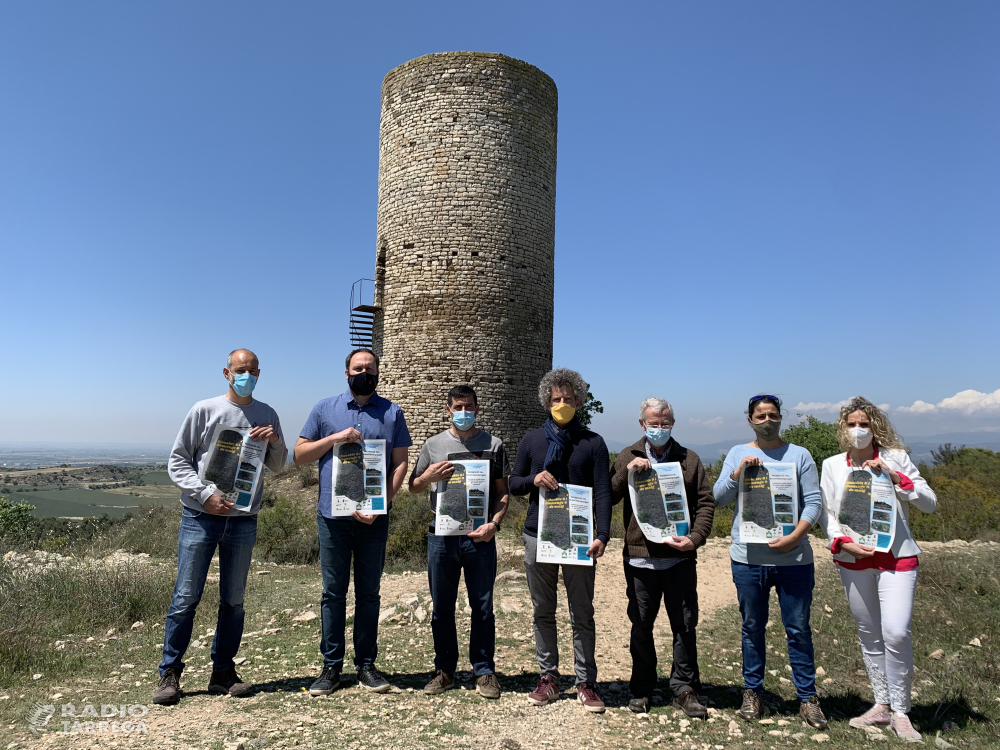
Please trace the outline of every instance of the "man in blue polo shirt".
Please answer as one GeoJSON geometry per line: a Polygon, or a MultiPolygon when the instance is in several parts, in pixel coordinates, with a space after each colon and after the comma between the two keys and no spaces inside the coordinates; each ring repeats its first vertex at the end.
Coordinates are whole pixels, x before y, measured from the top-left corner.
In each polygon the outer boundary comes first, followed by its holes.
{"type": "Polygon", "coordinates": [[[370,515],[355,511],[351,517],[332,518],[331,464],[334,446],[341,443],[385,439],[388,464],[387,500],[389,504],[404,482],[408,461],[408,447],[412,444],[402,410],[395,404],[375,394],[378,380],[379,358],[368,349],[356,349],[347,356],[345,374],[349,388],[344,394],[317,402],[310,414],[294,449],[294,463],[299,466],[319,460],[318,536],[324,589],[321,601],[323,670],[308,692],[314,696],[330,694],[339,686],[345,653],[346,597],[349,587],[352,555],[354,562],[355,601],[353,641],[359,684],[374,692],[385,692],[391,687],[385,676],[376,668],[378,619],[380,608],[380,581],[384,566],[388,527],[388,515],[370,515]]]}

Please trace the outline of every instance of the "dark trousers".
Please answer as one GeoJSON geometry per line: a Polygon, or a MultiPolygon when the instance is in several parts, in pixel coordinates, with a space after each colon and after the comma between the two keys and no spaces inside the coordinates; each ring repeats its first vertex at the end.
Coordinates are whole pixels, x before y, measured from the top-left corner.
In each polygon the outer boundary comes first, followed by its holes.
{"type": "Polygon", "coordinates": [[[388,526],[388,515],[377,515],[374,522],[369,525],[349,517],[332,519],[318,516],[319,551],[323,585],[321,604],[322,628],[321,649],[326,667],[342,668],[345,655],[346,599],[349,587],[353,557],[355,610],[353,627],[354,663],[357,668],[374,663],[378,655],[377,639],[380,604],[380,582],[384,566],[388,526]]]}
{"type": "Polygon", "coordinates": [[[495,672],[495,619],[493,607],[493,592],[497,560],[495,539],[485,542],[476,543],[467,536],[437,536],[432,534],[428,536],[428,575],[433,607],[431,622],[435,653],[435,668],[452,675],[456,672],[459,655],[456,622],[456,608],[460,578],[463,571],[471,609],[469,656],[476,677],[495,672]]]}
{"type": "Polygon", "coordinates": [[[626,558],[624,565],[628,602],[628,615],[632,624],[630,646],[633,665],[629,691],[636,697],[650,697],[657,684],[657,658],[653,635],[654,626],[662,598],[665,605],[673,636],[673,661],[670,677],[670,687],[676,697],[688,690],[701,691],[700,674],[697,661],[696,628],[698,620],[697,582],[696,561],[692,559],[677,563],[668,569],[660,571],[633,567],[626,558]]]}

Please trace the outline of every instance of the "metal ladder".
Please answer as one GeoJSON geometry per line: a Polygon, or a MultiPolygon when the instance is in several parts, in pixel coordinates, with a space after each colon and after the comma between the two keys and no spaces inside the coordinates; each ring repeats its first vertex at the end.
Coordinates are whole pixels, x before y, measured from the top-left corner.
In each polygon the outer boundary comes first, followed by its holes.
{"type": "Polygon", "coordinates": [[[352,348],[366,348],[370,349],[373,345],[373,338],[374,316],[381,308],[371,304],[366,304],[365,282],[369,283],[368,299],[374,302],[374,279],[359,279],[352,285],[350,306],[349,327],[349,337],[352,348]]]}

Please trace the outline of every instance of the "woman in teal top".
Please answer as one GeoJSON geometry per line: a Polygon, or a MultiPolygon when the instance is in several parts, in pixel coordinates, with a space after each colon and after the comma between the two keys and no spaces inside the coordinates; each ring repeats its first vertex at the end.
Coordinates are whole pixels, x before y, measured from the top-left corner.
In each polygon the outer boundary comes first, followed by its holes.
{"type": "MultiPolygon", "coordinates": [[[[747,721],[760,719],[769,712],[762,699],[766,659],[765,631],[771,588],[776,590],[786,633],[793,681],[800,704],[800,715],[812,728],[823,729],[828,725],[818,700],[815,684],[814,652],[809,621],[814,583],[814,567],[808,533],[823,511],[816,465],[808,450],[781,440],[781,400],[774,396],[758,395],[750,399],[747,412],[749,425],[755,433],[755,441],[733,447],[727,455],[720,475],[714,486],[714,496],[719,506],[729,505],[737,499],[741,474],[745,468],[772,463],[790,463],[796,466],[799,520],[793,531],[764,543],[743,543],[740,534],[740,518],[735,514],[732,528],[731,565],[742,616],[742,644],[745,690],[740,716],[747,721]]],[[[771,508],[763,508],[766,513],[774,514],[771,508]]]]}

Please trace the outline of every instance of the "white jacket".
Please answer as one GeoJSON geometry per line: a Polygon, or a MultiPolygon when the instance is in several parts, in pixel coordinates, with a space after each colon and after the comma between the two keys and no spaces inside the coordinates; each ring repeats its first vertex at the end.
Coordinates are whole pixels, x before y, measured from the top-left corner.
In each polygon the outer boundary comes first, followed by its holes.
{"type": "MultiPolygon", "coordinates": [[[[878,455],[890,468],[910,479],[915,487],[908,492],[895,485],[897,501],[896,529],[891,552],[897,558],[919,555],[921,551],[912,537],[909,525],[909,504],[913,505],[923,512],[932,513],[937,509],[937,497],[904,450],[880,450],[878,455]]],[[[851,468],[847,463],[847,452],[825,459],[822,465],[821,493],[823,504],[822,524],[827,537],[831,541],[838,537],[848,536],[841,528],[838,518],[843,488],[851,468]]],[[[834,559],[844,562],[853,562],[857,559],[845,551],[834,555],[834,559]]]]}

